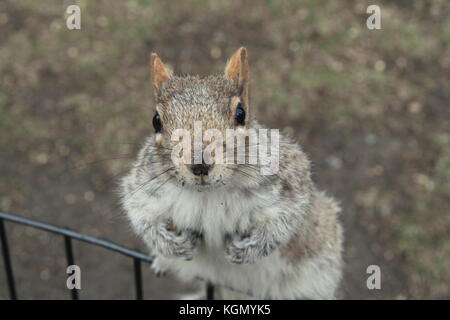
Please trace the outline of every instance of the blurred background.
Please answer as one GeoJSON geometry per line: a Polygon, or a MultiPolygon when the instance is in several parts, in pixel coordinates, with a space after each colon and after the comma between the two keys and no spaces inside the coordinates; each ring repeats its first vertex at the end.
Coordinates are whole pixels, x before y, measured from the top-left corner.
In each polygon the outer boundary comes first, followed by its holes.
{"type": "MultiPolygon", "coordinates": [[[[133,234],[118,205],[116,192],[118,179],[129,167],[142,140],[152,132],[153,105],[148,72],[148,53],[155,50],[178,74],[222,72],[228,57],[241,45],[248,47],[252,74],[251,113],[270,127],[286,130],[297,138],[314,162],[314,178],[318,185],[340,200],[343,208],[342,219],[345,229],[345,270],[341,296],[348,299],[450,298],[450,19],[450,2],[445,0],[351,1],[250,1],[202,0],[177,2],[145,0],[112,1],[4,0],[0,2],[0,211],[40,220],[145,251],[145,247],[133,234]],[[81,6],[81,30],[67,30],[65,9],[72,4],[81,6]],[[371,3],[381,6],[382,30],[368,30],[366,9],[371,3]],[[381,290],[368,290],[366,269],[371,263],[381,267],[381,290]]],[[[6,223],[19,299],[68,299],[63,240],[59,237],[28,228],[6,223]]],[[[133,299],[132,261],[107,251],[75,242],[75,258],[82,271],[81,299],[133,299]]],[[[172,278],[155,278],[145,264],[145,298],[176,298],[192,289],[172,278]]],[[[8,297],[3,261],[0,261],[0,300],[8,297]]]]}

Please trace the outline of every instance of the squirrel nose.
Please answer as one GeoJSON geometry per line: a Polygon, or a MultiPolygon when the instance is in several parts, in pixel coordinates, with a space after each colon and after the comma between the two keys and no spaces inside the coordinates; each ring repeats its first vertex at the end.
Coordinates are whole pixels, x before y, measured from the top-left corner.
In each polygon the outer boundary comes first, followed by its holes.
{"type": "Polygon", "coordinates": [[[203,163],[201,164],[195,164],[191,166],[191,171],[192,171],[194,175],[198,176],[203,175],[208,175],[209,172],[213,166],[214,165],[210,165],[203,163]]]}

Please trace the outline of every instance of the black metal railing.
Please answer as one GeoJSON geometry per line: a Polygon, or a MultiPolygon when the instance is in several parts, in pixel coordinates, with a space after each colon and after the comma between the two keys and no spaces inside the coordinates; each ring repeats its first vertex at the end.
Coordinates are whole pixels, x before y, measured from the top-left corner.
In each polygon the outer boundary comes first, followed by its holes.
{"type": "MultiPolygon", "coordinates": [[[[133,260],[134,280],[136,299],[143,300],[143,286],[141,266],[142,262],[152,264],[153,258],[135,250],[132,250],[109,241],[93,237],[78,233],[66,228],[63,228],[21,217],[14,215],[0,212],[0,240],[8,287],[10,298],[15,301],[18,297],[15,285],[13,268],[8,243],[5,225],[4,221],[15,223],[39,229],[50,233],[62,235],[64,238],[67,266],[75,264],[72,246],[73,239],[108,249],[129,257],[133,260]]],[[[205,290],[207,300],[214,300],[214,286],[207,281],[205,290]]],[[[79,300],[78,289],[71,289],[71,298],[75,300],[79,300]]]]}

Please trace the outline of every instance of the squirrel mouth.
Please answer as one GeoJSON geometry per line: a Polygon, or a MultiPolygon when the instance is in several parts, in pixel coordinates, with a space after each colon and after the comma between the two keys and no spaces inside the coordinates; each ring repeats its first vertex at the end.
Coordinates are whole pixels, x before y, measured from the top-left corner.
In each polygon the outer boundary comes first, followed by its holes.
{"type": "Polygon", "coordinates": [[[201,176],[197,177],[195,184],[198,188],[199,187],[203,189],[203,188],[207,188],[211,185],[210,181],[207,180],[206,176],[202,175],[201,176]]]}
{"type": "Polygon", "coordinates": [[[206,176],[202,175],[200,177],[200,185],[204,186],[209,184],[209,183],[205,181],[204,177],[206,176]]]}

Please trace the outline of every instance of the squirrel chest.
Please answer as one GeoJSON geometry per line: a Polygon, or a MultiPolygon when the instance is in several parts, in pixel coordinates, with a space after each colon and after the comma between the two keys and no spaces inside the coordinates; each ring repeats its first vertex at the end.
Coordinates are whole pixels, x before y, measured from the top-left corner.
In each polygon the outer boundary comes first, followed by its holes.
{"type": "Polygon", "coordinates": [[[229,188],[220,188],[214,191],[198,191],[193,189],[189,190],[175,187],[168,187],[160,199],[162,214],[164,219],[171,219],[175,226],[181,229],[188,228],[200,232],[204,242],[207,247],[223,247],[226,236],[237,231],[243,232],[251,226],[252,217],[258,214],[258,211],[265,207],[275,204],[279,200],[272,196],[266,189],[254,190],[244,190],[229,188]]]}

